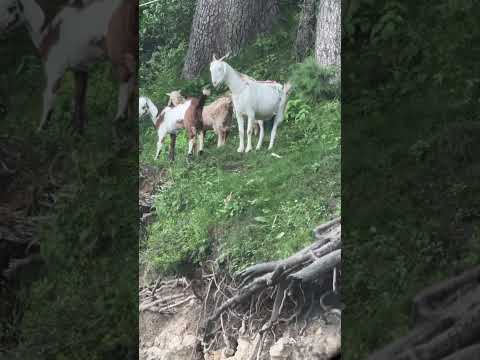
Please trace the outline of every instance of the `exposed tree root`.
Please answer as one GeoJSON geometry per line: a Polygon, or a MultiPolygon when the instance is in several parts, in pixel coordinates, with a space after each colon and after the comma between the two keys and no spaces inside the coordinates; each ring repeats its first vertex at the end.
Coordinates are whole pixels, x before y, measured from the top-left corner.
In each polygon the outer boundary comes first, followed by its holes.
{"type": "MultiPolygon", "coordinates": [[[[249,360],[258,360],[267,338],[278,339],[278,333],[285,324],[303,319],[303,330],[308,326],[308,322],[313,313],[318,314],[325,310],[333,310],[326,307],[322,308],[320,298],[325,293],[333,293],[338,295],[337,286],[341,262],[341,230],[340,217],[316,228],[314,232],[315,242],[286,259],[253,265],[229,278],[217,281],[218,275],[214,268],[204,278],[210,279],[208,294],[204,299],[205,315],[199,324],[200,342],[204,355],[218,342],[218,320],[221,324],[220,327],[224,345],[229,353],[236,350],[230,340],[246,333],[255,338],[249,360]],[[337,275],[333,275],[334,270],[337,275]]],[[[336,331],[334,336],[338,337],[336,345],[327,350],[326,358],[333,358],[339,354],[340,332],[336,331]]],[[[337,315],[342,314],[338,309],[334,309],[337,315]]],[[[193,354],[191,359],[195,359],[197,355],[193,354]]]]}
{"type": "Polygon", "coordinates": [[[448,360],[459,359],[463,360],[480,359],[480,266],[461,275],[435,285],[423,291],[414,298],[414,314],[415,326],[409,334],[370,356],[368,360],[414,360],[448,360]]]}

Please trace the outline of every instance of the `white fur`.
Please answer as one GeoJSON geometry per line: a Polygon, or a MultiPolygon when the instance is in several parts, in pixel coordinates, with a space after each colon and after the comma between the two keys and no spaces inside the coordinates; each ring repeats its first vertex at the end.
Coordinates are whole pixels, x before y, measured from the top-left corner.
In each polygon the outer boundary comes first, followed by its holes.
{"type": "Polygon", "coordinates": [[[19,3],[17,0],[2,0],[0,3],[0,36],[4,33],[12,30],[19,26],[24,24],[24,19],[23,15],[20,10],[19,3]]]}
{"type": "Polygon", "coordinates": [[[269,151],[273,146],[276,135],[277,127],[283,120],[283,114],[288,96],[288,92],[290,88],[289,84],[283,85],[276,83],[264,82],[260,82],[242,75],[236,71],[222,59],[218,60],[214,59],[210,66],[212,84],[216,87],[222,83],[226,83],[232,93],[232,97],[238,125],[240,141],[238,152],[249,152],[252,148],[251,138],[255,121],[258,121],[260,128],[260,134],[257,149],[261,147],[264,135],[263,122],[274,118],[274,122],[269,147],[269,151]],[[247,134],[248,136],[246,149],[244,145],[244,117],[248,118],[247,134]]]}
{"type": "MultiPolygon", "coordinates": [[[[61,10],[43,32],[39,32],[46,16],[35,0],[1,0],[0,11],[0,31],[6,29],[6,22],[12,19],[8,14],[8,8],[21,3],[24,8],[23,14],[19,12],[21,18],[19,21],[26,24],[34,45],[39,48],[49,31],[59,23],[59,40],[50,48],[44,63],[47,81],[43,96],[43,111],[39,127],[39,131],[44,127],[53,107],[56,96],[56,91],[55,87],[59,82],[67,69],[85,70],[92,64],[105,55],[103,50],[94,41],[104,39],[113,13],[122,2],[122,0],[114,0],[90,2],[83,8],[79,9],[71,6],[67,6],[61,10]]],[[[128,100],[128,94],[132,91],[134,84],[134,80],[121,85],[119,93],[117,118],[125,112],[128,100]]]]}
{"type": "Polygon", "coordinates": [[[143,96],[139,97],[139,118],[148,114],[150,115],[151,119],[154,123],[155,124],[156,119],[159,112],[158,109],[151,99],[147,97],[143,96]]]}
{"type": "MultiPolygon", "coordinates": [[[[172,108],[168,107],[164,108],[161,113],[164,117],[163,121],[157,130],[158,139],[156,152],[155,159],[157,159],[161,151],[164,139],[167,134],[176,134],[180,131],[183,126],[183,121],[185,114],[191,103],[191,100],[189,100],[184,103],[172,108]]],[[[189,148],[194,146],[189,143],[189,148]]]]}

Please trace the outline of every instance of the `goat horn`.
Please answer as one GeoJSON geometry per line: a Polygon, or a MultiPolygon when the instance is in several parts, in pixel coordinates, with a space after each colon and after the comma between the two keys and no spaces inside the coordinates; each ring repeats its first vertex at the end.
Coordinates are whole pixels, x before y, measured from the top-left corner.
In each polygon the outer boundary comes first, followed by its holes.
{"type": "Polygon", "coordinates": [[[221,58],[220,57],[219,61],[223,61],[223,60],[228,58],[230,56],[230,52],[229,52],[221,58]]]}
{"type": "Polygon", "coordinates": [[[215,53],[213,55],[213,61],[217,61],[215,53]]]}

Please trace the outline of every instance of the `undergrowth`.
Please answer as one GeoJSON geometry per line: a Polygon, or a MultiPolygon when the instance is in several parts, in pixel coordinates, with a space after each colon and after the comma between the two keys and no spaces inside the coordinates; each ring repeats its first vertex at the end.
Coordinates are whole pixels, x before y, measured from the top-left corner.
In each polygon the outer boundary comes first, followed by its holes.
{"type": "MultiPolygon", "coordinates": [[[[295,64],[291,49],[295,36],[295,24],[298,7],[276,25],[272,33],[259,36],[254,42],[228,61],[234,68],[258,79],[272,79],[280,82],[293,81],[294,89],[287,104],[285,120],[279,128],[273,152],[282,157],[276,158],[267,150],[270,124],[266,123],[266,137],[262,150],[244,154],[237,154],[238,138],[236,129],[230,136],[225,147],[217,149],[214,133],[207,135],[205,153],[189,163],[185,160],[186,142],[183,132],[177,141],[177,160],[170,164],[166,159],[165,149],[157,163],[153,159],[156,143],[156,134],[150,121],[143,121],[140,126],[140,163],[157,166],[166,170],[169,186],[159,193],[156,203],[157,221],[149,227],[149,237],[141,245],[141,267],[154,269],[164,274],[181,273],[197,266],[208,259],[215,259],[231,270],[237,270],[255,262],[286,257],[312,241],[312,228],[340,213],[340,121],[339,84],[331,82],[332,77],[330,69],[320,69],[312,58],[301,64],[295,64]]],[[[180,89],[184,95],[198,95],[202,86],[210,84],[210,75],[207,68],[194,82],[181,80],[181,66],[188,42],[181,42],[175,46],[168,46],[154,51],[141,67],[142,80],[141,93],[150,97],[161,107],[165,106],[168,97],[164,93],[180,89]]],[[[208,101],[212,101],[228,89],[224,86],[214,90],[208,101]]],[[[176,33],[189,30],[180,27],[176,33]]]]}
{"type": "MultiPolygon", "coordinates": [[[[40,63],[24,33],[20,32],[6,41],[9,53],[1,53],[0,62],[6,71],[3,75],[9,90],[5,100],[6,110],[1,120],[6,143],[13,143],[21,149],[16,178],[10,188],[12,198],[32,189],[35,197],[29,213],[40,221],[38,238],[46,265],[34,277],[33,281],[16,290],[14,311],[9,314],[1,314],[0,340],[6,357],[18,359],[91,359],[124,358],[128,352],[137,351],[137,340],[132,336],[132,329],[138,322],[136,287],[138,262],[137,233],[137,218],[138,160],[135,152],[118,151],[112,146],[111,125],[116,109],[116,85],[109,64],[99,64],[91,74],[88,99],[89,124],[83,136],[73,135],[69,130],[71,109],[72,75],[67,74],[55,106],[54,114],[45,131],[41,133],[34,131],[39,123],[44,76],[40,63]],[[51,208],[40,205],[38,199],[44,199],[47,194],[56,201],[51,208]],[[55,159],[52,175],[59,188],[53,185],[48,171],[55,159]]],[[[128,131],[135,137],[137,124],[129,124],[128,131]]]]}
{"type": "Polygon", "coordinates": [[[474,154],[478,153],[480,141],[478,107],[480,70],[475,60],[479,50],[474,46],[480,35],[478,22],[469,15],[478,11],[478,5],[471,2],[395,2],[363,1],[345,21],[343,49],[343,152],[342,165],[343,233],[342,270],[345,274],[342,292],[346,306],[342,319],[342,342],[348,344],[341,355],[350,360],[363,359],[370,353],[406,334],[412,323],[412,298],[424,288],[480,264],[480,221],[478,190],[479,163],[474,154]]]}

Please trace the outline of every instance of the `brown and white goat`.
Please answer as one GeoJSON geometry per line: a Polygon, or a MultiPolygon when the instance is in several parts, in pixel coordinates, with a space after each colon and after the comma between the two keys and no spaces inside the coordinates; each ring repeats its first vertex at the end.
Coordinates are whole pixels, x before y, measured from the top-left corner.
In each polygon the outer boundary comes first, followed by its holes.
{"type": "Polygon", "coordinates": [[[44,9],[48,0],[3,0],[0,4],[0,33],[8,31],[21,25],[26,25],[35,46],[43,63],[47,80],[43,95],[43,110],[38,130],[42,130],[51,116],[55,99],[63,76],[69,68],[74,74],[74,113],[72,121],[75,127],[82,129],[86,123],[86,115],[85,104],[89,69],[92,64],[107,56],[114,67],[119,83],[118,105],[115,122],[125,116],[128,109],[128,115],[133,115],[133,105],[137,98],[138,18],[138,0],[119,0],[99,1],[71,0],[52,19],[46,16],[44,9]]]}
{"type": "MultiPolygon", "coordinates": [[[[202,121],[201,138],[204,139],[207,130],[213,130],[217,136],[217,148],[225,145],[230,128],[233,111],[233,102],[230,96],[223,96],[203,108],[202,117],[202,121]]],[[[166,94],[169,96],[169,104],[176,106],[183,104],[186,100],[181,94],[180,89],[166,94]]]]}
{"type": "Polygon", "coordinates": [[[210,95],[210,91],[205,88],[202,91],[202,95],[198,98],[187,98],[187,101],[190,101],[190,105],[187,110],[184,117],[184,125],[189,143],[188,156],[193,155],[194,151],[198,153],[203,152],[204,141],[204,137],[205,133],[203,129],[202,115],[207,97],[210,95]],[[198,150],[197,148],[196,139],[197,141],[197,132],[199,136],[198,143],[199,141],[198,150]]]}

